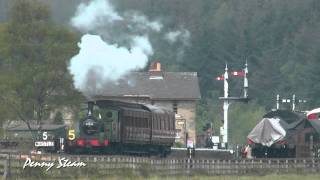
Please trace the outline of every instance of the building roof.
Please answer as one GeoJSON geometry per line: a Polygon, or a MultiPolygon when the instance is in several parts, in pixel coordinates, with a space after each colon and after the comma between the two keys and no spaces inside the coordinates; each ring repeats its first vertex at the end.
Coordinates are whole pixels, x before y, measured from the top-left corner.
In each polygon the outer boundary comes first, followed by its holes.
{"type": "Polygon", "coordinates": [[[197,100],[201,98],[198,80],[197,73],[195,72],[162,72],[155,75],[150,72],[134,72],[124,77],[116,83],[109,84],[103,88],[103,91],[99,91],[94,97],[94,99],[98,99],[117,98],[121,97],[124,98],[148,98],[154,100],[197,100]]]}

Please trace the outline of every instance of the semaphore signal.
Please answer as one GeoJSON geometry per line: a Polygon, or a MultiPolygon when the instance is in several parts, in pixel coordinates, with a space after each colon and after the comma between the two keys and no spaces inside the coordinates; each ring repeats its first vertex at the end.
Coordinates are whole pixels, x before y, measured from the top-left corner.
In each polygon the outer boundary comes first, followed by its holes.
{"type": "Polygon", "coordinates": [[[244,70],[239,71],[235,71],[231,72],[231,75],[235,77],[243,77],[244,81],[243,86],[244,90],[243,91],[244,93],[242,97],[229,97],[229,90],[228,77],[229,79],[228,67],[226,63],[225,70],[225,71],[223,75],[216,77],[216,80],[222,81],[223,79],[224,83],[224,97],[220,97],[219,99],[223,100],[224,104],[223,102],[224,118],[223,127],[220,128],[220,133],[222,137],[222,147],[224,148],[228,148],[228,110],[230,103],[230,101],[242,101],[246,102],[249,100],[248,95],[248,65],[246,61],[245,66],[244,70]]]}
{"type": "Polygon", "coordinates": [[[231,75],[238,77],[244,77],[245,76],[245,72],[243,71],[235,71],[231,72],[231,75]]]}
{"type": "Polygon", "coordinates": [[[279,110],[280,109],[280,105],[281,103],[284,104],[286,103],[289,104],[291,103],[291,109],[292,111],[296,111],[296,105],[301,103],[305,103],[308,102],[304,99],[296,99],[296,95],[294,94],[292,95],[292,99],[288,98],[280,98],[280,96],[281,95],[277,94],[276,99],[276,110],[279,110]]]}
{"type": "Polygon", "coordinates": [[[216,80],[221,81],[219,80],[224,80],[224,76],[222,75],[217,77],[216,76],[216,80]]]}

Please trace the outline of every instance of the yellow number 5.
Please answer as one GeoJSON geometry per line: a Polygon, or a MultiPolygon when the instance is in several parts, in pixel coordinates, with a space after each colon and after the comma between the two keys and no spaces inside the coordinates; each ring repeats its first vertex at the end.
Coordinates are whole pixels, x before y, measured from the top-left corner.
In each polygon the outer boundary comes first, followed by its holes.
{"type": "Polygon", "coordinates": [[[74,140],[75,138],[75,130],[69,130],[68,133],[68,139],[70,140],[74,140]]]}

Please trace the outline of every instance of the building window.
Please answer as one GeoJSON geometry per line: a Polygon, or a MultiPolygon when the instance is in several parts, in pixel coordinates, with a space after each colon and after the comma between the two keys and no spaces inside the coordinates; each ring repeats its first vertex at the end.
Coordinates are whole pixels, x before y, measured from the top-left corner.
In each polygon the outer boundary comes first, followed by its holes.
{"type": "Polygon", "coordinates": [[[176,115],[178,112],[178,105],[176,101],[174,101],[173,104],[173,111],[176,115]]]}

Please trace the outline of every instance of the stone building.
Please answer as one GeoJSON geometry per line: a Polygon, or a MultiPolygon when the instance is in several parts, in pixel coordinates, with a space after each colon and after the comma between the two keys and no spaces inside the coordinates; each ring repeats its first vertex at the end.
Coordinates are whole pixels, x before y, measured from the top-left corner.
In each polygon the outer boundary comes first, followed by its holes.
{"type": "Polygon", "coordinates": [[[103,91],[99,91],[93,99],[100,99],[117,100],[138,103],[146,103],[170,109],[176,113],[176,119],[177,141],[185,145],[187,136],[193,140],[194,144],[196,143],[195,119],[196,113],[196,102],[201,98],[197,74],[196,72],[166,72],[161,70],[161,64],[158,62],[151,64],[149,72],[134,72],[124,77],[116,83],[113,83],[103,88],[103,91]]]}

